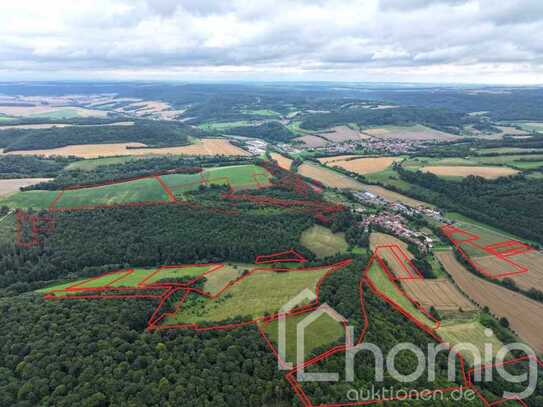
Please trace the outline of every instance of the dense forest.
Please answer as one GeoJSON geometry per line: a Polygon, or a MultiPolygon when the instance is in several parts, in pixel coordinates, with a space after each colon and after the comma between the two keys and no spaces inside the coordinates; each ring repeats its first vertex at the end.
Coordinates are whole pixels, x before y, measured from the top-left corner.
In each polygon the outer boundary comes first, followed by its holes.
{"type": "Polygon", "coordinates": [[[68,145],[110,143],[137,142],[145,144],[150,147],[161,147],[186,145],[190,143],[189,137],[199,137],[205,135],[203,131],[181,123],[152,121],[138,121],[132,126],[76,126],[42,129],[8,129],[0,132],[0,145],[6,152],[20,150],[47,149],[61,147],[68,145]]]}
{"type": "Polygon", "coordinates": [[[305,116],[300,126],[301,127],[308,130],[317,130],[329,128],[340,124],[355,123],[361,126],[404,125],[423,124],[444,131],[452,133],[459,133],[464,125],[478,120],[460,113],[452,113],[445,110],[404,107],[390,109],[366,109],[362,108],[354,109],[348,109],[327,113],[322,113],[305,116]]]}
{"type": "Polygon", "coordinates": [[[543,213],[541,209],[543,205],[543,181],[536,179],[528,179],[522,176],[499,178],[495,180],[486,180],[480,177],[469,176],[460,182],[445,180],[431,173],[415,172],[403,169],[400,165],[396,167],[401,178],[416,186],[409,190],[410,194],[422,200],[436,204],[441,208],[460,212],[467,216],[482,222],[508,231],[512,233],[543,244],[543,213]]]}
{"type": "Polygon", "coordinates": [[[40,178],[52,178],[58,175],[66,165],[76,160],[72,158],[66,157],[43,158],[32,156],[6,155],[2,155],[0,158],[0,179],[21,178],[29,178],[33,177],[40,178]]]}

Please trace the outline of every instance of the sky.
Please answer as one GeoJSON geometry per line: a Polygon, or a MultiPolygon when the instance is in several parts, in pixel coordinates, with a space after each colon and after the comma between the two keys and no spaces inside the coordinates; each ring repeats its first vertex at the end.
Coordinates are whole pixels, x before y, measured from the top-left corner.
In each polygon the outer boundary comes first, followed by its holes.
{"type": "Polygon", "coordinates": [[[0,0],[0,81],[19,80],[181,80],[185,81],[232,80],[466,83],[526,85],[543,83],[543,0],[186,0],[0,0]]]}

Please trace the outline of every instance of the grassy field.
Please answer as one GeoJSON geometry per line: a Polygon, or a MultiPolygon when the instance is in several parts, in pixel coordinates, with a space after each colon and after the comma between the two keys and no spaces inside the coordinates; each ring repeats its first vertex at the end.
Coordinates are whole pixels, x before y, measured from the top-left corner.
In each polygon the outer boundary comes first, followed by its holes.
{"type": "Polygon", "coordinates": [[[65,191],[57,203],[56,207],[75,207],[89,205],[107,205],[120,204],[132,202],[157,201],[167,201],[168,197],[166,193],[158,181],[153,178],[148,178],[128,182],[105,186],[65,191]]]}
{"type": "Polygon", "coordinates": [[[496,148],[491,148],[477,149],[477,153],[482,155],[487,154],[511,154],[522,153],[539,152],[543,152],[543,149],[531,148],[506,147],[498,147],[496,148]]]}
{"type": "Polygon", "coordinates": [[[241,316],[247,319],[259,317],[279,311],[282,306],[301,292],[305,288],[315,291],[317,283],[328,271],[328,266],[319,269],[309,270],[293,270],[286,272],[258,271],[245,278],[225,291],[221,296],[214,300],[199,298],[181,309],[177,314],[168,318],[167,323],[198,323],[206,321],[222,321],[241,316]]]}
{"type": "MultiPolygon", "coordinates": [[[[331,317],[327,314],[323,314],[310,324],[306,328],[304,332],[304,346],[303,351],[304,361],[315,349],[332,344],[345,335],[345,331],[343,325],[331,317]]],[[[295,363],[297,360],[297,327],[300,322],[311,314],[290,316],[285,319],[286,333],[286,361],[295,363]]],[[[264,326],[264,330],[275,346],[278,347],[278,332],[279,322],[275,320],[264,326]]]]}
{"type": "Polygon", "coordinates": [[[146,158],[144,157],[138,157],[123,156],[119,157],[109,157],[83,160],[72,163],[65,167],[66,170],[74,170],[91,171],[96,169],[97,167],[105,165],[122,164],[132,160],[146,158]]]}
{"type": "Polygon", "coordinates": [[[239,263],[228,263],[216,271],[211,273],[206,276],[206,281],[204,285],[204,290],[212,295],[216,294],[224,288],[228,283],[237,279],[245,272],[251,271],[256,265],[239,263]]]}
{"type": "Polygon", "coordinates": [[[392,167],[385,170],[378,172],[364,175],[369,182],[382,184],[386,187],[393,186],[402,190],[409,190],[412,185],[407,182],[402,180],[396,171],[392,167]]]}
{"type": "Polygon", "coordinates": [[[245,110],[241,111],[241,113],[246,114],[256,115],[272,117],[277,117],[281,115],[279,113],[269,109],[261,109],[259,110],[245,110]]]}
{"type": "Polygon", "coordinates": [[[394,282],[390,281],[385,272],[381,268],[378,262],[374,261],[368,273],[369,279],[374,283],[378,290],[404,309],[420,322],[430,328],[435,328],[435,322],[431,320],[423,313],[418,309],[407,299],[394,282]]]}
{"type": "MultiPolygon", "coordinates": [[[[122,204],[134,202],[155,201],[168,201],[168,196],[158,181],[153,177],[104,186],[65,191],[55,206],[61,208],[68,208],[81,206],[122,204]]],[[[162,176],[163,181],[171,188],[176,196],[182,198],[184,192],[197,190],[203,177],[208,179],[210,184],[219,184],[224,185],[228,183],[235,189],[255,188],[259,185],[263,187],[270,185],[271,176],[264,168],[254,165],[241,165],[237,166],[210,168],[201,173],[195,174],[173,174],[162,176]],[[256,173],[258,185],[253,177],[256,173]]],[[[33,191],[17,192],[4,198],[0,199],[0,206],[5,205],[11,208],[48,208],[58,192],[56,191],[31,190],[33,191]]]]}
{"type": "Polygon", "coordinates": [[[523,129],[527,131],[543,132],[543,122],[520,122],[515,124],[519,125],[522,129],[523,129]]]}
{"type": "Polygon", "coordinates": [[[248,121],[236,121],[234,122],[215,122],[203,123],[197,126],[199,128],[208,131],[223,131],[232,128],[252,125],[252,123],[248,121]]]}
{"type": "Polygon", "coordinates": [[[344,252],[348,249],[348,245],[345,239],[344,233],[337,233],[335,234],[329,229],[319,225],[314,225],[303,232],[300,240],[301,244],[315,254],[317,257],[322,258],[335,255],[339,253],[344,252]]]}
{"type": "Polygon", "coordinates": [[[37,118],[60,119],[68,119],[81,117],[77,110],[73,109],[61,109],[59,110],[52,111],[50,112],[32,114],[27,117],[37,118]]]}
{"type": "MultiPolygon", "coordinates": [[[[449,343],[453,346],[457,344],[466,343],[474,345],[479,351],[484,358],[485,344],[492,344],[494,353],[495,354],[500,350],[503,345],[495,336],[487,337],[485,334],[485,328],[479,321],[474,321],[470,322],[441,326],[437,331],[444,341],[449,343]]],[[[474,362],[473,352],[465,351],[460,352],[470,365],[473,366],[474,362]]]]}

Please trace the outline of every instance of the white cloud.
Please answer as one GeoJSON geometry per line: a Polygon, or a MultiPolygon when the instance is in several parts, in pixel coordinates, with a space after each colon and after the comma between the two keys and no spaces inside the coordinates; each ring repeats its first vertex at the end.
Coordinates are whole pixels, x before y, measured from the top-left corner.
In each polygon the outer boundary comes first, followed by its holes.
{"type": "Polygon", "coordinates": [[[235,78],[357,80],[433,80],[450,76],[452,81],[487,81],[493,78],[508,82],[543,82],[543,43],[539,40],[543,27],[543,2],[539,0],[365,0],[60,0],[46,2],[39,0],[2,1],[0,8],[0,80],[21,77],[56,79],[80,77],[173,78],[224,79],[237,74],[235,78]]]}

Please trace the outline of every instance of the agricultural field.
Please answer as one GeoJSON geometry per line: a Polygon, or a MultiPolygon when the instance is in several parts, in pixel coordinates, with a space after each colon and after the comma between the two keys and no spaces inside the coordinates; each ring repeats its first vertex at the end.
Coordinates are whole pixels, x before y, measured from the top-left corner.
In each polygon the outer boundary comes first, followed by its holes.
{"type": "Polygon", "coordinates": [[[236,121],[234,122],[212,122],[199,124],[197,127],[203,130],[210,131],[216,131],[220,132],[225,131],[231,128],[250,126],[254,123],[247,121],[236,121]]]}
{"type": "Polygon", "coordinates": [[[119,122],[106,124],[94,125],[82,125],[78,124],[58,123],[31,124],[17,124],[0,126],[0,130],[23,129],[47,129],[57,127],[55,128],[71,127],[75,126],[80,127],[106,126],[130,126],[134,125],[134,122],[128,121],[119,122]]]}
{"type": "Polygon", "coordinates": [[[496,179],[496,178],[514,175],[519,173],[519,171],[511,168],[503,167],[481,166],[427,166],[421,168],[421,171],[432,173],[439,176],[450,177],[458,177],[477,176],[489,179],[496,179]]]}
{"type": "Polygon", "coordinates": [[[347,126],[339,126],[332,128],[328,131],[319,133],[319,136],[324,138],[329,141],[333,143],[340,143],[349,141],[354,140],[358,140],[367,139],[368,137],[367,135],[363,134],[358,131],[351,128],[347,126]]]}
{"type": "MultiPolygon", "coordinates": [[[[106,205],[115,205],[138,202],[157,201],[167,202],[170,198],[156,177],[148,177],[146,178],[109,185],[68,190],[64,191],[56,203],[55,208],[70,208],[83,206],[106,205]]],[[[271,176],[264,168],[254,165],[241,165],[237,166],[207,168],[202,173],[192,174],[168,174],[160,177],[173,192],[176,198],[183,198],[184,193],[197,190],[201,184],[229,185],[235,189],[246,189],[269,186],[271,176]]],[[[17,192],[0,200],[0,205],[5,205],[14,208],[48,208],[58,195],[59,191],[32,190],[23,192],[17,192]]]]}
{"type": "Polygon", "coordinates": [[[417,141],[427,141],[431,140],[440,141],[452,141],[460,139],[461,137],[436,130],[420,125],[416,125],[414,126],[387,126],[364,129],[361,131],[367,135],[373,137],[385,139],[397,139],[417,141]]]}
{"type": "Polygon", "coordinates": [[[349,159],[342,161],[335,161],[328,165],[336,166],[354,173],[365,175],[380,172],[387,169],[395,162],[396,162],[402,159],[399,157],[367,157],[363,158],[353,159],[349,159]]]}
{"type": "Polygon", "coordinates": [[[360,190],[364,189],[364,185],[353,179],[347,176],[331,170],[312,164],[305,163],[298,167],[298,173],[303,176],[314,179],[322,183],[326,186],[332,188],[349,189],[360,190]]]}
{"type": "Polygon", "coordinates": [[[215,322],[228,320],[236,316],[242,316],[246,318],[257,318],[278,312],[283,305],[300,293],[303,289],[307,288],[315,292],[318,283],[332,268],[328,266],[312,269],[291,269],[287,271],[279,272],[268,270],[257,270],[230,287],[220,296],[216,299],[199,299],[189,303],[180,309],[178,313],[167,318],[166,323],[199,323],[208,321],[215,322]]]}
{"type": "Polygon", "coordinates": [[[74,156],[84,158],[92,158],[116,156],[174,155],[206,155],[247,156],[250,154],[239,147],[232,145],[227,139],[201,139],[188,146],[156,148],[146,148],[145,144],[132,142],[128,143],[121,143],[74,145],[50,149],[34,150],[22,150],[10,152],[5,154],[49,156],[74,156]]]}
{"type": "Polygon", "coordinates": [[[294,161],[278,153],[271,153],[271,158],[277,162],[279,166],[280,167],[288,171],[291,169],[291,164],[294,161]]]}
{"type": "MultiPolygon", "coordinates": [[[[485,355],[485,346],[492,345],[493,353],[495,354],[503,347],[503,343],[494,335],[489,338],[485,333],[485,328],[479,321],[470,321],[472,322],[459,323],[444,325],[437,329],[437,334],[446,342],[454,346],[456,344],[464,344],[468,343],[474,345],[479,351],[481,355],[485,355]]],[[[460,352],[467,362],[472,366],[476,365],[472,352],[466,350],[460,352]]]]}
{"type": "Polygon", "coordinates": [[[543,132],[543,122],[519,122],[515,124],[519,126],[527,132],[543,132]]]}
{"type": "Polygon", "coordinates": [[[292,140],[293,142],[297,142],[303,144],[305,147],[310,148],[315,148],[322,147],[326,146],[329,142],[329,141],[319,136],[313,135],[303,135],[305,136],[298,137],[292,140]]]}
{"type": "Polygon", "coordinates": [[[466,297],[462,295],[454,285],[447,279],[418,279],[416,280],[403,280],[401,284],[407,293],[419,303],[423,306],[427,308],[433,307],[439,312],[446,314],[452,312],[472,312],[477,310],[476,306],[469,301],[466,297]]]}
{"type": "Polygon", "coordinates": [[[385,271],[380,266],[378,262],[374,261],[371,265],[367,275],[367,277],[379,291],[381,293],[397,304],[422,324],[431,329],[434,329],[436,325],[435,321],[433,321],[424,313],[415,306],[404,294],[395,282],[391,281],[385,271]]]}
{"type": "Polygon", "coordinates": [[[74,170],[88,171],[92,171],[101,166],[106,165],[124,164],[125,163],[137,159],[149,158],[145,156],[138,157],[124,156],[120,157],[111,157],[91,159],[87,159],[74,162],[65,167],[65,170],[71,171],[74,170]]]}
{"type": "Polygon", "coordinates": [[[322,164],[328,164],[333,163],[337,161],[343,161],[354,158],[363,158],[363,156],[357,155],[340,155],[338,156],[327,157],[319,158],[318,161],[322,164]]]}
{"type": "Polygon", "coordinates": [[[21,178],[19,179],[0,179],[0,197],[3,197],[19,191],[20,188],[29,186],[44,182],[52,180],[48,178],[21,178]]]}
{"type": "MultiPolygon", "coordinates": [[[[345,335],[345,327],[339,322],[327,314],[325,312],[304,329],[304,350],[303,355],[305,360],[310,356],[313,350],[332,344],[345,335]]],[[[297,353],[298,349],[297,344],[297,325],[309,315],[290,315],[285,318],[286,342],[285,357],[286,355],[286,362],[297,363],[297,353]]],[[[278,347],[279,329],[279,323],[277,319],[272,321],[264,323],[262,327],[264,331],[276,348],[278,347]]]]}
{"type": "Polygon", "coordinates": [[[329,229],[319,225],[314,225],[302,233],[300,243],[318,257],[323,258],[341,253],[348,250],[348,245],[345,239],[344,233],[334,233],[329,229]]]}
{"type": "Polygon", "coordinates": [[[543,149],[533,148],[509,147],[498,147],[494,148],[484,148],[476,150],[477,154],[481,155],[490,154],[509,154],[526,153],[543,152],[543,149]]]}
{"type": "Polygon", "coordinates": [[[58,107],[39,105],[34,106],[0,106],[0,113],[10,116],[17,117],[37,118],[58,119],[65,119],[83,117],[98,117],[102,118],[107,116],[107,112],[99,110],[88,109],[79,107],[66,106],[58,107]]]}
{"type": "Polygon", "coordinates": [[[541,333],[543,329],[543,318],[538,318],[537,315],[543,315],[543,304],[530,299],[523,295],[484,280],[472,274],[457,261],[452,251],[436,252],[436,256],[461,290],[472,300],[481,307],[488,306],[493,315],[499,318],[503,317],[508,320],[512,330],[537,351],[543,353],[543,337],[541,333]]]}

